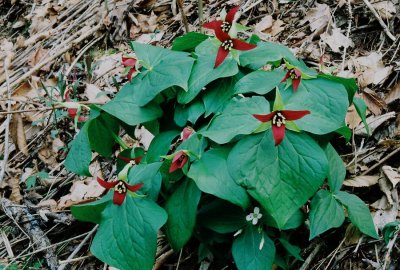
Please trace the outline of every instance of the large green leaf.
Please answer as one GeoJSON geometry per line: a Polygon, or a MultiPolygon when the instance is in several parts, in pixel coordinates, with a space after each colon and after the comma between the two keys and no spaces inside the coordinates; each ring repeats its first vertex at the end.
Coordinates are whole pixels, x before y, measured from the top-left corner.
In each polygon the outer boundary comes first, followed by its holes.
{"type": "Polygon", "coordinates": [[[249,206],[250,202],[249,198],[245,189],[237,184],[235,182],[229,174],[226,161],[230,149],[224,148],[215,148],[204,153],[201,159],[192,164],[188,176],[195,181],[200,190],[206,193],[208,193],[237,205],[245,209],[249,206]]]}
{"type": "Polygon", "coordinates": [[[173,42],[172,46],[172,50],[177,51],[190,51],[194,50],[194,48],[205,40],[209,38],[207,35],[195,32],[190,32],[182,36],[176,38],[173,42]]]}
{"type": "Polygon", "coordinates": [[[352,103],[354,96],[358,89],[357,83],[355,79],[353,78],[346,78],[335,76],[334,76],[327,74],[320,74],[317,76],[321,77],[334,81],[341,83],[346,89],[347,90],[349,103],[352,103]]]}
{"type": "Polygon", "coordinates": [[[144,184],[138,192],[136,193],[141,194],[148,195],[152,200],[156,201],[161,188],[161,184],[162,180],[161,173],[159,172],[162,162],[156,162],[148,164],[139,164],[135,166],[130,169],[128,174],[129,184],[133,185],[135,184],[142,183],[144,184]]]}
{"type": "Polygon", "coordinates": [[[300,129],[319,135],[328,133],[336,130],[343,126],[343,124],[349,103],[348,102],[347,93],[342,84],[322,78],[321,78],[307,80],[303,79],[296,93],[293,93],[292,88],[281,91],[284,101],[286,110],[308,110],[312,113],[296,121],[296,123],[300,129]]]}
{"type": "Polygon", "coordinates": [[[339,191],[345,178],[346,174],[346,169],[343,162],[341,158],[331,144],[328,143],[326,147],[325,148],[325,153],[327,157],[329,164],[328,183],[331,191],[334,192],[339,191]]]}
{"type": "Polygon", "coordinates": [[[150,199],[140,198],[135,198],[128,195],[122,205],[110,204],[103,210],[100,225],[91,247],[91,251],[97,258],[110,265],[118,268],[122,270],[151,270],[154,262],[157,246],[157,233],[160,228],[167,221],[167,215],[163,209],[150,199]]]}
{"type": "Polygon", "coordinates": [[[154,103],[150,103],[143,107],[140,106],[138,101],[134,94],[137,89],[134,84],[126,84],[121,90],[115,97],[115,98],[102,107],[103,110],[116,117],[122,121],[129,125],[135,125],[151,121],[158,118],[162,115],[162,111],[158,105],[154,103]]]}
{"type": "Polygon", "coordinates": [[[103,197],[99,200],[92,202],[83,204],[73,205],[71,208],[71,212],[74,217],[78,220],[86,222],[90,222],[98,224],[101,222],[101,214],[104,209],[105,209],[107,205],[112,203],[113,192],[108,192],[106,196],[103,197]]]}
{"type": "Polygon", "coordinates": [[[238,270],[268,270],[272,269],[273,264],[275,256],[275,247],[273,241],[269,238],[265,232],[259,231],[257,227],[250,225],[244,229],[244,231],[234,240],[232,248],[232,254],[238,270]],[[264,243],[261,245],[262,240],[264,243]]]}
{"type": "Polygon", "coordinates": [[[182,104],[186,104],[193,100],[207,84],[219,78],[229,77],[237,74],[239,70],[236,63],[234,59],[228,57],[221,65],[216,68],[214,68],[217,47],[214,46],[211,40],[207,40],[200,45],[209,44],[210,48],[206,46],[205,50],[210,50],[215,53],[205,54],[196,48],[196,53],[199,53],[198,57],[195,62],[193,68],[189,81],[188,91],[183,91],[178,92],[178,102],[182,104]]]}
{"type": "Polygon", "coordinates": [[[254,69],[258,69],[264,65],[268,63],[280,62],[282,58],[285,59],[293,65],[298,66],[300,65],[300,63],[293,54],[286,46],[279,44],[271,42],[257,42],[257,48],[250,50],[241,52],[240,57],[240,63],[242,66],[246,66],[254,69]]]}
{"type": "Polygon", "coordinates": [[[222,234],[229,233],[233,233],[244,227],[247,223],[245,218],[246,214],[242,208],[223,200],[215,200],[208,204],[204,206],[199,210],[198,215],[198,223],[203,226],[214,231],[222,234]]]}
{"type": "Polygon", "coordinates": [[[260,124],[260,123],[257,119],[253,117],[253,114],[268,114],[270,111],[270,107],[268,102],[264,97],[256,96],[249,98],[233,98],[230,103],[228,103],[222,113],[216,116],[215,117],[205,131],[201,132],[203,135],[220,144],[228,143],[229,142],[238,135],[244,135],[252,133],[260,124]]]}
{"type": "Polygon", "coordinates": [[[90,143],[92,149],[97,152],[101,155],[105,157],[110,157],[113,153],[113,147],[115,144],[115,140],[112,134],[113,133],[117,135],[119,131],[119,125],[117,120],[113,117],[105,113],[103,113],[96,118],[89,121],[88,134],[89,139],[90,143]]]}
{"type": "Polygon", "coordinates": [[[363,233],[372,237],[378,239],[379,237],[377,233],[369,210],[367,205],[359,198],[355,195],[347,193],[348,192],[338,191],[334,195],[346,208],[351,222],[363,233]]]}
{"type": "Polygon", "coordinates": [[[316,191],[320,186],[327,175],[328,169],[328,163],[324,152],[314,140],[305,133],[297,133],[287,130],[284,140],[277,146],[275,146],[271,130],[270,129],[263,133],[246,137],[237,143],[232,150],[228,158],[228,168],[231,175],[238,184],[247,188],[249,194],[255,198],[275,220],[279,228],[282,228],[288,220],[316,191]]]}
{"type": "Polygon", "coordinates": [[[257,70],[244,76],[241,80],[236,83],[234,90],[235,94],[252,93],[256,93],[262,95],[266,94],[277,87],[281,82],[287,71],[280,69],[276,69],[268,71],[261,70],[257,70]]]}
{"type": "Polygon", "coordinates": [[[203,103],[199,100],[196,100],[191,103],[182,105],[183,104],[178,104],[175,109],[174,118],[175,123],[179,126],[183,127],[189,122],[193,124],[197,123],[196,122],[201,116],[205,111],[203,103]]]}
{"type": "Polygon", "coordinates": [[[172,248],[177,251],[183,247],[191,237],[196,223],[196,217],[197,207],[201,196],[201,192],[193,181],[186,179],[174,192],[168,199],[165,205],[165,209],[168,214],[168,218],[165,229],[169,242],[172,248]]]}
{"type": "Polygon", "coordinates": [[[342,207],[336,200],[331,192],[324,190],[320,190],[314,197],[311,202],[311,209],[309,214],[310,224],[310,240],[328,230],[334,228],[340,227],[343,223],[345,218],[344,211],[342,207]]]}
{"type": "Polygon", "coordinates": [[[138,104],[138,105],[142,106],[148,103],[152,100],[162,91],[173,86],[178,86],[186,90],[188,89],[188,81],[194,61],[187,53],[174,51],[141,43],[133,42],[131,44],[139,60],[145,69],[137,76],[133,80],[131,87],[138,104]]]}
{"type": "Polygon", "coordinates": [[[82,176],[91,176],[89,171],[89,167],[91,160],[92,155],[88,133],[88,128],[90,124],[90,121],[88,121],[83,126],[78,134],[72,142],[71,147],[68,154],[64,164],[65,168],[70,171],[82,176]]]}
{"type": "Polygon", "coordinates": [[[172,130],[170,131],[166,131],[159,134],[153,138],[153,139],[149,147],[145,160],[148,163],[156,162],[161,160],[161,156],[163,156],[167,154],[170,148],[171,143],[173,139],[177,137],[179,135],[179,131],[172,130]]]}

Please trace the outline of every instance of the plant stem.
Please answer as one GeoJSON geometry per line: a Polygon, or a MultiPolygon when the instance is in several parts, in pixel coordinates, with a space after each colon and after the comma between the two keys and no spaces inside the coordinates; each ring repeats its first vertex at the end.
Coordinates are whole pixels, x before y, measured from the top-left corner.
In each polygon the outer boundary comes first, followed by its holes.
{"type": "Polygon", "coordinates": [[[199,23],[199,27],[200,33],[203,33],[204,31],[202,27],[203,21],[203,2],[202,0],[198,0],[198,11],[199,23]]]}

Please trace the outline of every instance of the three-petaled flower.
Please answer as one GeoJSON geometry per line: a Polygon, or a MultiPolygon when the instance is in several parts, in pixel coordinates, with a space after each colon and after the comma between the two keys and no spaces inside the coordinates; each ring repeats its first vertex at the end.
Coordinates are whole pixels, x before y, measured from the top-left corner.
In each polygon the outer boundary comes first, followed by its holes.
{"type": "Polygon", "coordinates": [[[172,163],[169,169],[169,173],[171,173],[179,169],[184,167],[184,165],[188,162],[189,158],[189,157],[183,149],[175,154],[172,160],[172,163]]]}
{"type": "Polygon", "coordinates": [[[302,72],[299,69],[295,68],[291,68],[293,69],[289,69],[284,77],[281,81],[282,82],[284,82],[288,80],[289,79],[291,80],[294,91],[296,92],[298,88],[301,81],[302,72]]]}
{"type": "Polygon", "coordinates": [[[67,89],[64,93],[64,98],[65,102],[59,103],[59,104],[67,109],[68,116],[73,119],[74,119],[75,125],[76,126],[77,126],[77,122],[82,122],[87,120],[87,117],[81,115],[82,109],[83,108],[90,110],[88,106],[81,104],[77,102],[73,102],[70,97],[70,93],[71,91],[68,87],[67,89]]]}
{"type": "Polygon", "coordinates": [[[299,119],[310,113],[310,111],[306,110],[297,111],[289,110],[278,110],[265,115],[260,115],[256,114],[252,115],[257,119],[262,122],[267,122],[272,121],[272,131],[275,142],[275,145],[279,145],[282,141],[284,139],[287,122],[288,121],[298,120],[299,119]]]}
{"type": "Polygon", "coordinates": [[[239,9],[241,7],[237,6],[233,8],[226,14],[226,15],[224,20],[219,20],[213,21],[203,24],[203,27],[209,29],[216,31],[222,31],[226,33],[230,33],[229,32],[232,27],[235,15],[239,9]]]}
{"type": "Polygon", "coordinates": [[[259,207],[254,207],[254,208],[253,212],[247,215],[246,217],[246,221],[251,222],[252,222],[253,225],[256,225],[257,224],[259,219],[261,219],[262,215],[260,212],[260,211],[259,207]]]}
{"type": "Polygon", "coordinates": [[[126,67],[130,67],[130,68],[127,75],[128,80],[130,81],[132,77],[133,73],[137,72],[136,71],[136,66],[137,60],[134,58],[126,57],[122,57],[122,64],[126,67]]]}
{"type": "Polygon", "coordinates": [[[121,205],[125,199],[126,195],[128,191],[135,192],[139,190],[143,185],[143,183],[141,183],[134,185],[133,186],[122,180],[120,180],[112,182],[108,182],[104,180],[97,176],[97,180],[101,186],[107,189],[111,189],[114,188],[114,192],[113,201],[114,204],[121,205]]]}

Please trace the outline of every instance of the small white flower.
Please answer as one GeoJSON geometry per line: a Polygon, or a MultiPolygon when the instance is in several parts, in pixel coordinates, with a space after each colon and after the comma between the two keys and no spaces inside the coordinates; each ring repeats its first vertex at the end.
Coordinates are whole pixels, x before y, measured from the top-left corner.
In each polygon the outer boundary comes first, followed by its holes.
{"type": "Polygon", "coordinates": [[[252,214],[251,212],[250,214],[246,216],[246,220],[250,222],[251,221],[253,225],[256,225],[257,224],[259,219],[261,219],[262,215],[260,212],[260,209],[257,207],[255,207],[252,214]]]}

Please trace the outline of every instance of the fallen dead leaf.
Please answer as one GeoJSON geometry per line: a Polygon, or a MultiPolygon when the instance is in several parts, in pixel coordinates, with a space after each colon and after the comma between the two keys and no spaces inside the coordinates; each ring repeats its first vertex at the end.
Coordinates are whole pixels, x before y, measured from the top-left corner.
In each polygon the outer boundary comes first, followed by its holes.
{"type": "Polygon", "coordinates": [[[351,105],[348,109],[346,116],[345,121],[347,125],[350,129],[356,128],[361,122],[362,121],[357,112],[354,106],[355,105],[351,105]]]}
{"type": "Polygon", "coordinates": [[[391,1],[383,1],[379,0],[377,1],[373,1],[375,2],[371,4],[382,18],[383,19],[391,19],[396,13],[396,8],[395,4],[391,1]]]}
{"type": "Polygon", "coordinates": [[[369,110],[375,115],[379,115],[381,114],[383,109],[387,109],[387,105],[386,104],[375,92],[368,88],[364,88],[366,89],[363,89],[363,93],[362,97],[366,103],[369,110]]]}
{"type": "MultiPolygon", "coordinates": [[[[397,115],[396,114],[395,112],[389,112],[387,113],[382,115],[376,116],[372,115],[367,118],[366,121],[370,130],[371,135],[381,124],[382,124],[389,119],[393,118],[397,115]]],[[[357,127],[354,132],[356,135],[365,136],[369,135],[368,134],[365,128],[363,123],[360,123],[357,127]]]]}
{"type": "Polygon", "coordinates": [[[389,204],[388,199],[387,201],[387,196],[381,196],[383,197],[370,205],[373,208],[378,210],[373,214],[373,221],[375,225],[378,229],[382,230],[387,223],[395,221],[397,217],[399,200],[397,191],[393,190],[391,194],[391,197],[395,203],[393,205],[389,204]]]}
{"type": "Polygon", "coordinates": [[[320,35],[322,41],[329,45],[333,52],[337,52],[338,54],[341,50],[339,49],[342,47],[344,48],[353,47],[354,45],[353,41],[349,38],[348,38],[342,33],[340,29],[335,26],[333,26],[331,30],[324,33],[320,35]]]}
{"type": "Polygon", "coordinates": [[[346,179],[343,183],[343,185],[353,187],[369,187],[378,183],[379,177],[379,175],[361,175],[350,179],[346,179]]]}
{"type": "Polygon", "coordinates": [[[14,142],[17,146],[20,151],[26,156],[28,155],[28,149],[26,140],[26,136],[24,127],[24,123],[20,113],[17,113],[13,115],[10,126],[10,130],[11,136],[14,142]]]}
{"type": "Polygon", "coordinates": [[[400,82],[398,82],[389,92],[386,96],[385,99],[386,104],[390,104],[391,103],[394,101],[398,100],[400,97],[400,82]]]}
{"type": "Polygon", "coordinates": [[[164,34],[165,33],[161,31],[157,33],[151,33],[143,34],[136,39],[135,41],[140,43],[149,44],[154,44],[160,41],[161,41],[162,38],[164,34]]]}
{"type": "Polygon", "coordinates": [[[98,197],[104,193],[105,189],[100,186],[98,182],[92,177],[87,184],[85,181],[75,181],[70,189],[70,194],[61,197],[57,207],[58,209],[62,209],[67,208],[73,205],[81,203],[98,197]]]}
{"type": "MultiPolygon", "coordinates": [[[[29,62],[28,60],[28,64],[32,67],[39,63],[40,62],[47,57],[48,57],[49,51],[40,46],[31,56],[29,62]]],[[[40,69],[43,71],[50,71],[50,68],[52,63],[49,63],[47,64],[40,69]]]]}
{"type": "Polygon", "coordinates": [[[273,23],[273,19],[271,15],[267,15],[259,22],[255,25],[255,32],[261,33],[265,30],[271,28],[273,23]]]}
{"type": "Polygon", "coordinates": [[[20,191],[19,180],[19,178],[14,175],[9,178],[8,183],[11,189],[11,193],[9,199],[14,202],[19,203],[21,202],[23,198],[20,191]]]}
{"type": "Polygon", "coordinates": [[[364,87],[370,84],[374,84],[376,85],[381,83],[391,74],[392,67],[385,67],[382,61],[382,53],[373,52],[369,54],[371,55],[355,58],[357,59],[353,59],[353,63],[356,71],[356,76],[358,80],[360,87],[364,87]]]}
{"type": "Polygon", "coordinates": [[[307,13],[305,17],[300,23],[302,25],[306,22],[308,21],[310,25],[310,28],[312,32],[317,33],[322,32],[324,29],[332,19],[331,15],[331,11],[329,6],[325,4],[319,4],[317,3],[315,8],[310,9],[307,13]]]}
{"type": "Polygon", "coordinates": [[[110,99],[110,98],[106,96],[105,92],[101,91],[96,85],[92,84],[87,84],[86,86],[85,93],[84,93],[88,99],[88,102],[93,103],[105,103],[109,101],[110,99]]]}
{"type": "Polygon", "coordinates": [[[389,180],[392,185],[392,188],[395,188],[396,186],[400,181],[400,175],[398,171],[390,166],[386,166],[388,165],[384,166],[383,166],[381,170],[382,170],[383,174],[385,175],[387,180],[389,180]]]}
{"type": "Polygon", "coordinates": [[[142,33],[154,33],[158,26],[157,23],[157,16],[156,16],[153,11],[150,15],[151,16],[140,14],[137,16],[137,20],[140,22],[140,26],[139,24],[142,33]]]}

